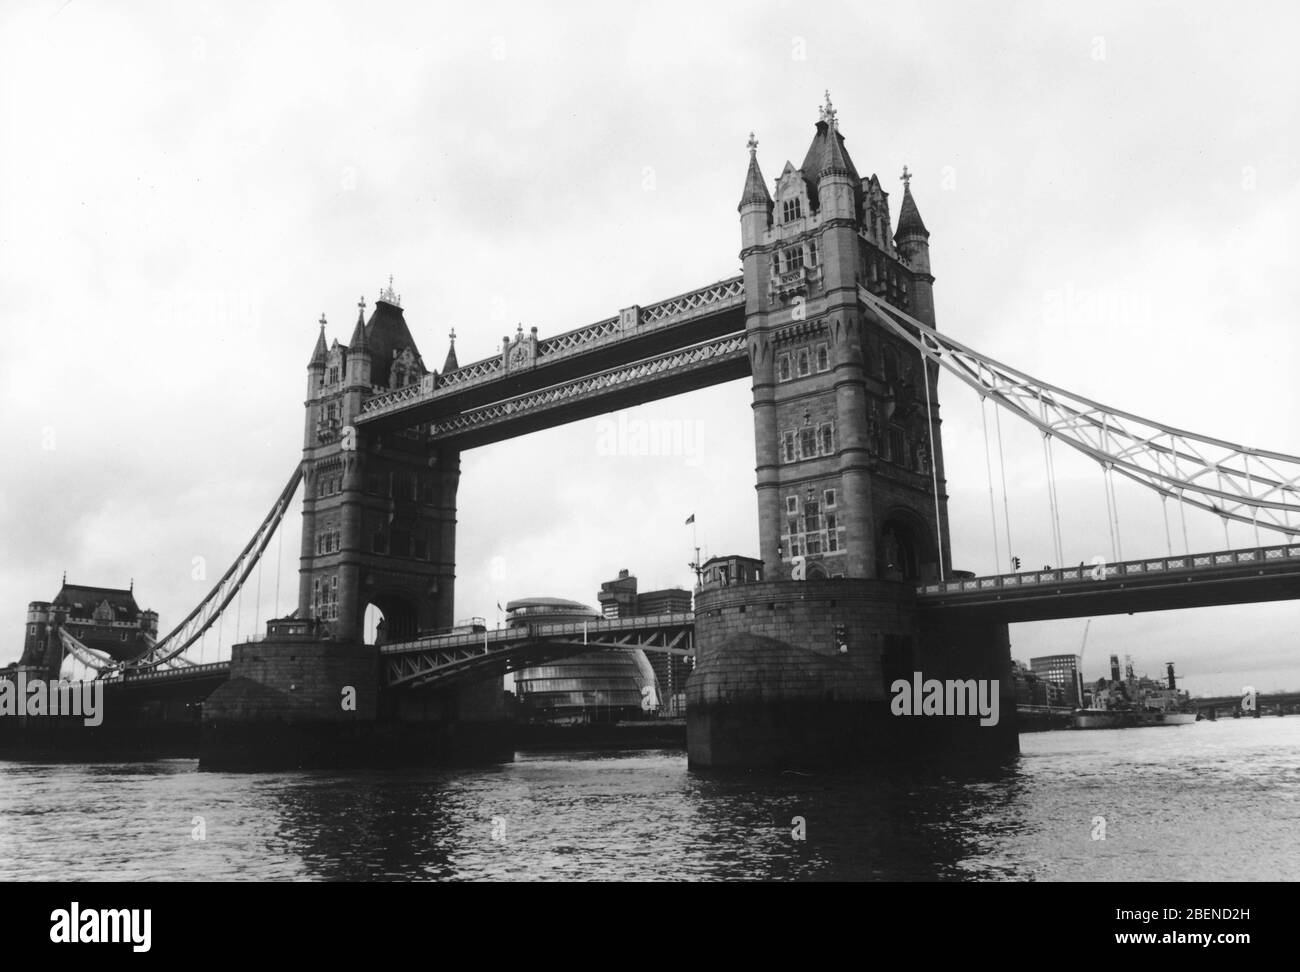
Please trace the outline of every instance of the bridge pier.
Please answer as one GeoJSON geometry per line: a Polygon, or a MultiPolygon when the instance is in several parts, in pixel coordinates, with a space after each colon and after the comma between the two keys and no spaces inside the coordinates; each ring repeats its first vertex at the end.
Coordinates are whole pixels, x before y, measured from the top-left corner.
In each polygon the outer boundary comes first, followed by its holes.
{"type": "Polygon", "coordinates": [[[955,756],[1001,758],[1018,753],[1014,694],[1009,678],[1009,643],[1005,624],[956,629],[928,619],[916,609],[913,586],[893,581],[839,579],[814,582],[771,581],[705,590],[696,595],[696,666],[687,685],[688,752],[691,768],[774,768],[850,766],[955,756]],[[919,672],[922,680],[986,679],[997,694],[996,723],[982,726],[979,715],[896,714],[894,686],[901,681],[911,684],[919,672]]]}
{"type": "Polygon", "coordinates": [[[200,738],[200,768],[205,769],[263,769],[345,763],[360,755],[374,733],[378,708],[378,653],[374,647],[319,638],[319,627],[311,622],[271,622],[266,640],[233,645],[230,678],[204,702],[200,738]]]}
{"type": "Polygon", "coordinates": [[[426,764],[471,761],[509,761],[514,755],[500,678],[423,695],[415,693],[385,694],[381,687],[379,652],[374,646],[322,637],[324,626],[312,621],[284,620],[269,623],[266,639],[233,646],[229,679],[203,703],[200,737],[200,768],[207,770],[259,770],[335,766],[365,766],[404,763],[426,764]]]}

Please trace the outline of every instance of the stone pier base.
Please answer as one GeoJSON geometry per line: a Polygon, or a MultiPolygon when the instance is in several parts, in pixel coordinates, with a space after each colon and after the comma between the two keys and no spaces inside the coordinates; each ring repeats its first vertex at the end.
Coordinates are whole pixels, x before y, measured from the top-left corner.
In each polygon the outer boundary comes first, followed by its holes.
{"type": "Polygon", "coordinates": [[[1019,752],[1006,626],[959,627],[927,619],[916,609],[912,587],[894,581],[838,580],[800,582],[780,581],[740,585],[701,592],[696,598],[696,666],[687,685],[688,752],[691,768],[779,768],[877,765],[897,761],[1000,760],[1019,752]],[[891,687],[899,680],[910,682],[918,671],[926,679],[988,679],[997,681],[997,724],[981,726],[979,715],[895,715],[891,687]]]}
{"type": "Polygon", "coordinates": [[[512,729],[504,715],[500,679],[424,697],[413,694],[385,697],[380,689],[378,652],[374,647],[287,636],[234,646],[230,679],[203,702],[199,747],[201,770],[266,770],[315,767],[344,767],[407,764],[424,765],[511,760],[513,756],[512,729]]]}

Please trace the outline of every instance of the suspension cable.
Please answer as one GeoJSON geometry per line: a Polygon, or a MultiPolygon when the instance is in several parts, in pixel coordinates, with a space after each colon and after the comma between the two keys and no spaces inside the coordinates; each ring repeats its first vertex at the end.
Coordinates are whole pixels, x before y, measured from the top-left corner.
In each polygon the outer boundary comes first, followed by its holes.
{"type": "Polygon", "coordinates": [[[1257,524],[1292,536],[1300,531],[1292,516],[1300,513],[1300,456],[1247,447],[1181,430],[1122,411],[1049,384],[970,349],[859,287],[859,297],[900,339],[909,342],[966,383],[1045,432],[1062,438],[1067,445],[1101,462],[1111,462],[1113,471],[1154,490],[1167,489],[1185,506],[1189,505],[1241,523],[1257,524]],[[1106,454],[1096,440],[1104,414],[1112,433],[1124,442],[1122,450],[1106,454]],[[1155,454],[1164,455],[1173,465],[1173,479],[1153,467],[1155,454]],[[1242,460],[1246,455],[1255,463],[1247,482],[1242,460]],[[1212,486],[1210,471],[1217,474],[1218,487],[1212,486]]]}
{"type": "Polygon", "coordinates": [[[1049,463],[1051,470],[1051,487],[1055,519],[1057,566],[1061,566],[1063,562],[1063,534],[1060,521],[1060,504],[1055,471],[1051,437],[1047,441],[1047,450],[1049,463]]]}
{"type": "MultiPolygon", "coordinates": [[[[1231,549],[1231,542],[1228,527],[1228,518],[1220,511],[1220,517],[1223,525],[1225,540],[1225,549],[1231,549]]],[[[1222,489],[1222,474],[1220,470],[1216,468],[1216,483],[1221,491],[1222,489]]]]}
{"type": "Polygon", "coordinates": [[[1040,412],[1044,425],[1043,433],[1048,479],[1049,505],[1051,510],[1057,567],[1063,566],[1063,546],[1060,526],[1059,509],[1059,500],[1056,488],[1056,481],[1051,443],[1052,432],[1047,428],[1046,404],[1040,391],[1038,395],[1038,401],[1040,412]]]}
{"type": "Polygon", "coordinates": [[[1110,504],[1114,521],[1114,534],[1117,562],[1123,562],[1122,543],[1118,513],[1118,500],[1114,485],[1112,470],[1108,468],[1106,472],[1107,487],[1110,498],[1110,504]]]}
{"type": "Polygon", "coordinates": [[[262,572],[263,563],[260,558],[258,562],[254,614],[253,628],[251,637],[255,637],[259,628],[260,606],[260,596],[262,572]]]}
{"type": "Polygon", "coordinates": [[[1008,564],[1014,564],[1014,554],[1011,541],[1010,530],[1009,506],[1007,496],[1005,463],[1000,422],[1001,408],[995,408],[994,412],[1001,472],[1001,482],[1004,505],[1004,522],[1008,553],[1008,564]]]}
{"type": "Polygon", "coordinates": [[[279,525],[277,528],[277,547],[275,601],[275,607],[274,612],[276,617],[280,617],[280,586],[282,571],[282,546],[283,532],[279,525]]]}
{"type": "Polygon", "coordinates": [[[1179,510],[1185,550],[1185,556],[1190,556],[1190,545],[1188,537],[1185,513],[1185,506],[1182,496],[1182,491],[1180,488],[1178,497],[1179,499],[1179,510]]]}
{"type": "Polygon", "coordinates": [[[929,366],[928,360],[923,349],[919,351],[922,368],[922,378],[925,384],[927,408],[927,421],[929,436],[930,461],[936,521],[936,531],[938,543],[939,573],[939,581],[946,581],[946,568],[943,547],[942,522],[940,513],[939,494],[937,479],[938,460],[934,445],[934,416],[931,398],[929,366]]]}
{"type": "MultiPolygon", "coordinates": [[[[1251,518],[1254,535],[1255,543],[1257,547],[1261,546],[1258,527],[1258,512],[1256,507],[1251,506],[1251,518]]],[[[1253,493],[1253,485],[1249,468],[1249,455],[1243,453],[1243,466],[1247,483],[1248,491],[1253,493]]]]}
{"type": "Polygon", "coordinates": [[[996,517],[995,494],[991,469],[991,461],[985,402],[985,396],[980,396],[981,415],[986,461],[986,468],[988,483],[993,543],[995,555],[995,574],[1002,572],[1003,568],[998,542],[998,526],[996,517]]]}
{"type": "Polygon", "coordinates": [[[1109,484],[1109,474],[1106,464],[1102,462],[1103,486],[1106,504],[1106,521],[1111,547],[1111,554],[1114,562],[1119,562],[1112,516],[1112,499],[1109,484]]]}
{"type": "MultiPolygon", "coordinates": [[[[1162,517],[1164,524],[1166,536],[1167,556],[1172,557],[1172,543],[1168,518],[1167,505],[1168,493],[1162,489],[1159,494],[1162,506],[1162,517]]],[[[1157,452],[1155,458],[1158,475],[1164,476],[1163,464],[1161,454],[1157,452]]]]}
{"type": "Polygon", "coordinates": [[[1059,567],[1060,561],[1059,553],[1060,549],[1059,526],[1053,484],[1053,471],[1050,446],[1050,436],[1047,432],[1043,434],[1045,461],[1049,507],[1053,537],[1054,548],[1058,555],[1056,559],[1059,567]]]}

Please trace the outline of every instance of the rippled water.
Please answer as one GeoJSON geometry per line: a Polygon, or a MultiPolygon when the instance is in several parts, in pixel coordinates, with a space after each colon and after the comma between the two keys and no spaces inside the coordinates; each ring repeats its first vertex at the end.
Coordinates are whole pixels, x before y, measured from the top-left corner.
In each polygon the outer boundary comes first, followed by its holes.
{"type": "Polygon", "coordinates": [[[77,765],[0,762],[0,879],[644,879],[1071,879],[1094,880],[1293,879],[1300,861],[1300,717],[1222,720],[1182,727],[1025,734],[1015,766],[982,777],[759,774],[719,775],[688,773],[682,752],[520,754],[513,764],[468,770],[355,773],[305,772],[258,775],[199,773],[193,760],[77,765]],[[806,840],[794,840],[795,817],[803,817],[806,840]]]}

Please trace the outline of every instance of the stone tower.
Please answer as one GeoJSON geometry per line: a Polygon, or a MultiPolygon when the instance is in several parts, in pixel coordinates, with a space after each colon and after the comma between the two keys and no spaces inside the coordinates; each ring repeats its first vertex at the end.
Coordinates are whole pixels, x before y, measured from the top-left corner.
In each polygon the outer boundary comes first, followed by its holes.
{"type": "Polygon", "coordinates": [[[512,751],[499,676],[457,688],[387,693],[380,680],[380,645],[453,624],[456,495],[459,479],[459,450],[438,444],[426,424],[374,433],[357,424],[367,397],[416,385],[428,391],[439,377],[426,369],[390,280],[367,321],[364,298],[348,344],[325,342],[325,317],[309,363],[303,460],[303,522],[297,618],[270,621],[266,638],[232,646],[230,678],[204,701],[199,764],[206,769],[357,764],[396,759],[464,758],[473,752],[508,759],[512,751]],[[365,611],[372,604],[383,614],[373,644],[366,640],[365,611]]]}
{"type": "Polygon", "coordinates": [[[687,685],[688,752],[693,768],[873,763],[953,755],[1002,757],[1017,750],[1006,625],[952,626],[917,609],[916,584],[951,572],[936,370],[888,328],[861,300],[862,288],[929,325],[935,324],[928,237],[903,169],[904,194],[896,232],[892,232],[888,196],[875,175],[862,179],[852,160],[828,95],[801,166],[787,162],[770,193],[757,161],[757,143],[751,134],[748,172],[739,206],[746,299],[746,328],[752,372],[761,580],[703,588],[695,598],[697,666],[687,685]],[[989,726],[966,714],[924,721],[896,717],[890,705],[896,686],[917,678],[995,681],[1005,718],[989,726]]]}
{"type": "Polygon", "coordinates": [[[436,445],[423,426],[364,437],[354,425],[364,398],[373,393],[436,380],[436,374],[428,372],[408,328],[390,281],[367,322],[363,302],[348,345],[325,345],[324,324],[308,367],[309,376],[304,447],[304,488],[299,617],[320,619],[337,640],[360,641],[366,607],[373,604],[383,615],[382,639],[412,638],[420,631],[452,625],[456,494],[459,480],[459,452],[436,445]]]}
{"type": "Polygon", "coordinates": [[[891,238],[888,198],[876,176],[859,177],[828,98],[801,166],[787,162],[770,195],[757,162],[757,144],[751,137],[749,171],[739,207],[753,382],[760,547],[766,578],[792,578],[801,560],[808,579],[844,577],[916,580],[937,577],[950,561],[935,369],[926,367],[919,354],[864,311],[858,297],[859,285],[926,323],[934,323],[927,233],[906,182],[897,233],[891,238]]]}

